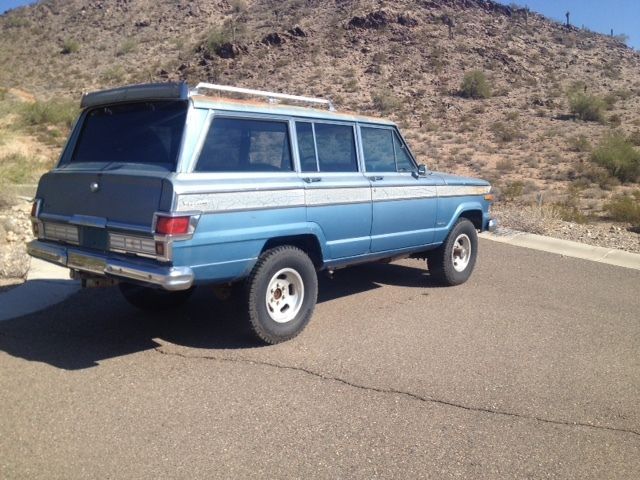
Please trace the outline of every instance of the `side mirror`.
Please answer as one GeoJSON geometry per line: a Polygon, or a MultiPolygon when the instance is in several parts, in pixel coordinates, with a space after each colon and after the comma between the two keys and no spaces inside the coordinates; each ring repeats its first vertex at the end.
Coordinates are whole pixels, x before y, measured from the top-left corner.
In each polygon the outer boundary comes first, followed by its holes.
{"type": "Polygon", "coordinates": [[[427,172],[426,166],[424,164],[420,164],[418,167],[417,174],[418,172],[418,176],[426,176],[427,172]]]}

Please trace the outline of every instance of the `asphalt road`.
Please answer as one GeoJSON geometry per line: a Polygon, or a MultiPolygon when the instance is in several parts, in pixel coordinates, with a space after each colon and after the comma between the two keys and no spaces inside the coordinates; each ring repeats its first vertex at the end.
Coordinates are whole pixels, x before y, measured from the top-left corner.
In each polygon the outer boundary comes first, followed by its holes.
{"type": "Polygon", "coordinates": [[[46,311],[0,323],[0,478],[137,478],[511,478],[640,479],[640,272],[482,240],[478,266],[468,284],[453,288],[434,288],[422,263],[411,259],[390,265],[375,264],[338,272],[333,280],[321,280],[321,297],[314,318],[303,334],[293,341],[273,347],[258,347],[238,323],[233,309],[200,290],[184,311],[154,317],[132,310],[114,289],[83,291],[46,311]]]}

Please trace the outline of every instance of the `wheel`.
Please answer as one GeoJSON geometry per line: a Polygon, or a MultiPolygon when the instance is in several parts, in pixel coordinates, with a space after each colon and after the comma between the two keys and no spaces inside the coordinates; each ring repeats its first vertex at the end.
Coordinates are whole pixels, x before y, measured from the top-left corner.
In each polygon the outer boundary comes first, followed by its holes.
{"type": "Polygon", "coordinates": [[[248,320],[253,333],[266,344],[274,344],[294,338],[303,330],[311,318],[317,299],[318,282],[315,268],[309,257],[301,250],[292,246],[282,246],[268,250],[262,254],[245,283],[245,296],[248,320]]]}
{"type": "Polygon", "coordinates": [[[123,297],[132,305],[142,310],[149,311],[160,311],[179,307],[187,301],[193,292],[194,288],[174,292],[142,286],[130,283],[120,282],[118,285],[123,297]]]}
{"type": "Polygon", "coordinates": [[[447,286],[452,286],[464,283],[470,276],[475,265],[478,248],[478,241],[477,232],[474,225],[467,218],[460,218],[450,232],[443,244],[436,249],[428,253],[427,257],[428,267],[431,276],[437,283],[447,286]]]}

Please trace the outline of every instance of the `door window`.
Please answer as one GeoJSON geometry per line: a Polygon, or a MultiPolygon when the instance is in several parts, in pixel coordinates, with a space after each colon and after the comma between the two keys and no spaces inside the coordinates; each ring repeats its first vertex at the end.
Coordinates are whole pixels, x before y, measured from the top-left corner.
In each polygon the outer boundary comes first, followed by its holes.
{"type": "Polygon", "coordinates": [[[362,140],[365,164],[367,172],[406,172],[414,170],[415,166],[406,146],[397,133],[390,129],[385,128],[361,127],[362,140]]]}
{"type": "Polygon", "coordinates": [[[296,122],[296,129],[298,137],[298,146],[302,172],[357,172],[358,170],[353,126],[349,125],[324,123],[296,122]]]}

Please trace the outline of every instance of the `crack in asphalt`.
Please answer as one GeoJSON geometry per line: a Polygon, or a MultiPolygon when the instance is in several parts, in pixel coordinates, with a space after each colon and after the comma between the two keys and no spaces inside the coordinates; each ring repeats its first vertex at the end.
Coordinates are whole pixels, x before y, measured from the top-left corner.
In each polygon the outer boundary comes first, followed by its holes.
{"type": "Polygon", "coordinates": [[[253,360],[242,358],[226,358],[207,355],[191,355],[164,350],[161,346],[153,349],[158,353],[169,356],[175,356],[187,359],[201,359],[222,362],[252,364],[293,371],[301,372],[314,377],[339,383],[356,389],[385,394],[401,395],[418,401],[452,407],[472,412],[484,413],[522,419],[531,420],[543,423],[565,426],[580,427],[630,434],[640,437],[640,432],[635,430],[598,425],[587,423],[552,419],[482,407],[471,406],[432,397],[419,395],[411,392],[389,388],[382,388],[358,384],[342,378],[317,372],[304,367],[285,365],[259,360],[253,360]]]}

